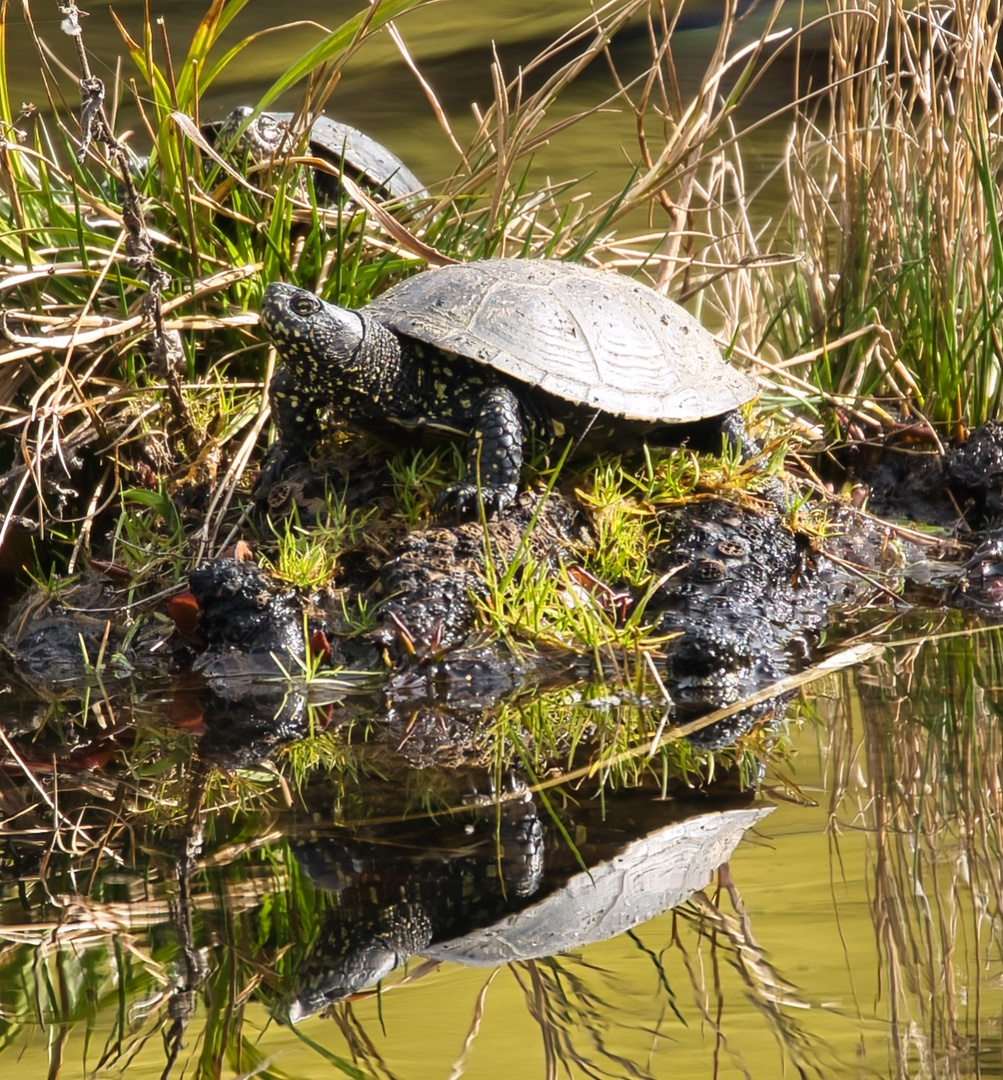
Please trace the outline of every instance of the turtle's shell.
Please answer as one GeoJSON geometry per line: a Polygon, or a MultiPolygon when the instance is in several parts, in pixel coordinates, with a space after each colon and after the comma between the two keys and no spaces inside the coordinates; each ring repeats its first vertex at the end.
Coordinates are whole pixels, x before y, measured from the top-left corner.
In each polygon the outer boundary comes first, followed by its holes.
{"type": "MultiPolygon", "coordinates": [[[[358,129],[325,116],[314,119],[310,132],[310,147],[339,163],[343,158],[346,164],[376,187],[386,192],[389,198],[403,200],[427,197],[428,193],[421,182],[409,168],[388,148],[358,129]]],[[[275,113],[278,119],[291,124],[293,113],[275,113]]]]}
{"type": "Polygon", "coordinates": [[[489,259],[447,266],[418,274],[396,285],[365,307],[363,312],[398,333],[486,365],[514,379],[565,400],[625,418],[666,424],[696,421],[724,414],[751,399],[757,391],[752,379],[724,362],[714,338],[684,309],[643,284],[616,273],[594,270],[556,261],[521,259],[489,259]]]}
{"type": "MultiPolygon", "coordinates": [[[[325,116],[319,116],[312,122],[308,140],[308,150],[316,156],[325,158],[340,166],[343,161],[348,170],[390,199],[405,201],[425,198],[428,194],[420,180],[392,151],[358,129],[325,116]]],[[[237,145],[258,160],[287,153],[296,148],[297,138],[291,126],[296,118],[293,112],[262,112],[247,126],[237,145]]],[[[249,106],[241,106],[231,111],[222,121],[209,123],[203,126],[203,132],[214,141],[233,138],[253,112],[249,106]]]]}

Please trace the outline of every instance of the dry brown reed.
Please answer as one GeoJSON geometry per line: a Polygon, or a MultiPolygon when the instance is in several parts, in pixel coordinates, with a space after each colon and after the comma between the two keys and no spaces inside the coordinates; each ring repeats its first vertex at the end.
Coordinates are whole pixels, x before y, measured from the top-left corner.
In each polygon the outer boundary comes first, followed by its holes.
{"type": "Polygon", "coordinates": [[[777,291],[777,280],[763,275],[766,303],[778,321],[786,354],[825,350],[793,369],[829,392],[849,399],[883,397],[910,404],[914,412],[955,426],[979,422],[999,412],[1000,239],[995,184],[1003,150],[1001,71],[996,46],[1003,14],[998,3],[976,0],[947,4],[838,0],[831,7],[828,89],[821,100],[799,110],[786,153],[790,228],[801,262],[794,281],[777,291]]]}

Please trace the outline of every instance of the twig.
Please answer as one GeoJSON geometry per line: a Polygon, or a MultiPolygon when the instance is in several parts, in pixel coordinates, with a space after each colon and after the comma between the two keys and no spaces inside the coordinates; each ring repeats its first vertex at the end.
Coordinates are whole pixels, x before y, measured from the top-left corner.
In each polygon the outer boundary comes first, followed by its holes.
{"type": "Polygon", "coordinates": [[[15,761],[31,784],[35,788],[58,822],[68,826],[72,824],[58,809],[48,794],[38,781],[33,772],[18,753],[1,726],[0,726],[0,741],[6,749],[11,758],[15,761]]]}
{"type": "Polygon", "coordinates": [[[122,217],[126,233],[125,247],[128,264],[145,282],[149,290],[141,305],[142,314],[153,324],[152,343],[147,357],[167,373],[169,396],[176,421],[186,427],[187,417],[178,377],[171,364],[172,344],[163,324],[162,293],[170,282],[170,277],[156,265],[154,243],[146,227],[140,195],[133,179],[125,147],[114,136],[105,111],[105,90],[103,82],[92,74],[83,42],[79,8],[74,0],[58,4],[63,17],[62,29],[76,44],[81,75],[79,82],[81,94],[81,145],[76,156],[83,162],[95,141],[105,147],[118,169],[117,181],[123,188],[122,217]]]}

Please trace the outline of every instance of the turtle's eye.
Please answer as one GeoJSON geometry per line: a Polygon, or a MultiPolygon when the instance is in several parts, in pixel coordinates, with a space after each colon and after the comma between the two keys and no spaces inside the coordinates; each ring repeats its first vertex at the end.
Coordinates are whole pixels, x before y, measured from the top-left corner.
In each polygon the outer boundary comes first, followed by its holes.
{"type": "Polygon", "coordinates": [[[304,295],[299,295],[292,300],[291,306],[294,313],[301,316],[308,316],[314,314],[319,308],[319,302],[315,297],[304,295]]]}

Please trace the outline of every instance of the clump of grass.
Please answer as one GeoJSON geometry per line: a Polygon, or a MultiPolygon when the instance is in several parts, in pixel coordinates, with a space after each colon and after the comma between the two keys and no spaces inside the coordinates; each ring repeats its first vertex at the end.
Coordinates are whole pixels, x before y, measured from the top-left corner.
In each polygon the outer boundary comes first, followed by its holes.
{"type": "Polygon", "coordinates": [[[327,511],[324,517],[308,527],[302,525],[296,512],[272,529],[276,538],[276,554],[274,558],[264,558],[263,563],[277,579],[287,582],[306,593],[313,592],[330,587],[338,573],[344,553],[358,544],[368,522],[375,512],[373,508],[347,508],[343,498],[332,496],[326,500],[327,511]]]}
{"type": "Polygon", "coordinates": [[[598,656],[608,649],[633,653],[641,648],[654,648],[663,643],[651,636],[651,628],[645,619],[643,603],[634,606],[628,617],[621,619],[622,611],[603,582],[562,565],[557,571],[527,556],[500,575],[488,571],[488,595],[477,602],[483,619],[490,632],[518,647],[520,643],[531,643],[535,647],[567,650],[598,656]]]}
{"type": "Polygon", "coordinates": [[[587,558],[588,569],[601,581],[643,588],[650,580],[647,556],[655,539],[657,529],[654,508],[657,503],[684,499],[692,494],[700,477],[700,459],[684,450],[656,457],[654,451],[646,447],[642,467],[630,469],[621,458],[598,461],[589,476],[590,488],[576,492],[588,514],[594,542],[587,558]]]}
{"type": "MultiPolygon", "coordinates": [[[[829,87],[820,106],[799,111],[785,162],[791,201],[789,219],[801,261],[781,285],[764,277],[777,335],[786,354],[811,353],[796,372],[842,400],[889,399],[951,431],[1001,415],[1000,325],[1003,302],[1003,265],[996,172],[1003,139],[1002,92],[996,47],[1001,17],[998,5],[892,3],[867,7],[842,0],[832,6],[829,87]]],[[[872,430],[888,419],[876,410],[864,422],[872,430]]]]}
{"type": "Polygon", "coordinates": [[[462,475],[463,465],[458,446],[452,443],[431,450],[419,449],[391,455],[387,460],[392,480],[396,513],[409,531],[432,519],[438,497],[450,482],[462,475]]]}

